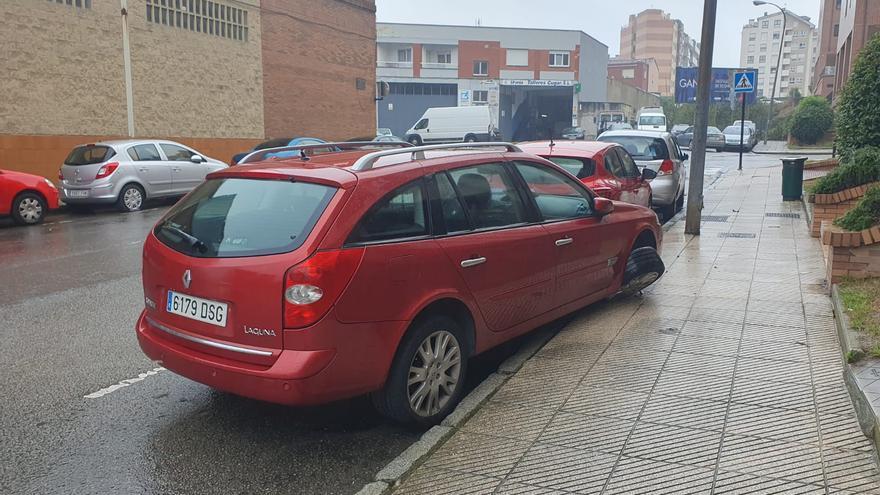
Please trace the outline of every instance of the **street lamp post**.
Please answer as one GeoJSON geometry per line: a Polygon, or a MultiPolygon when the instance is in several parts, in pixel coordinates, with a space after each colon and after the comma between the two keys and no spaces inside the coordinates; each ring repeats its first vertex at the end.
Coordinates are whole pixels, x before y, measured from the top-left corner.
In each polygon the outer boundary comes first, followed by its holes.
{"type": "Polygon", "coordinates": [[[780,44],[777,61],[771,93],[770,104],[768,112],[767,121],[764,137],[764,144],[766,145],[770,128],[770,123],[772,118],[773,106],[779,74],[781,70],[782,54],[784,45],[787,20],[787,14],[785,9],[774,3],[761,0],[753,0],[753,5],[757,6],[766,5],[771,5],[779,9],[783,16],[783,20],[782,33],[780,37],[780,44]]]}

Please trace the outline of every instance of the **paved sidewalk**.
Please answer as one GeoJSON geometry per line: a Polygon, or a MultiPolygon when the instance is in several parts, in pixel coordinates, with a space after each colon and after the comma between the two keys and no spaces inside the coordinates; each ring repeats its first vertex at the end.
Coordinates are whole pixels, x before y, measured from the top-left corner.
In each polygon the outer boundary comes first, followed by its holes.
{"type": "Polygon", "coordinates": [[[663,255],[669,272],[641,298],[623,299],[585,309],[518,372],[464,426],[434,452],[397,490],[399,494],[726,493],[880,493],[880,480],[871,442],[861,433],[842,379],[842,363],[829,301],[821,285],[824,272],[819,244],[809,236],[807,227],[798,202],[781,202],[779,167],[728,173],[707,193],[701,237],[684,236],[682,221],[666,234],[663,255]]]}
{"type": "Polygon", "coordinates": [[[833,150],[830,148],[807,148],[789,149],[786,141],[774,141],[770,140],[765,144],[760,140],[754,147],[752,151],[758,154],[773,154],[797,156],[800,155],[831,155],[833,150]]]}

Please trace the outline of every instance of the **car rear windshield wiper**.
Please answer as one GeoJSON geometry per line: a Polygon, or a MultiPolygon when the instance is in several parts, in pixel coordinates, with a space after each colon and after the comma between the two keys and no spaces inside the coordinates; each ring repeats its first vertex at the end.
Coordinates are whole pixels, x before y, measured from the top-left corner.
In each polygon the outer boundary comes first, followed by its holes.
{"type": "Polygon", "coordinates": [[[204,253],[207,249],[207,245],[202,241],[196,237],[188,233],[176,226],[166,222],[162,225],[162,229],[166,229],[181,237],[188,242],[191,248],[196,250],[201,253],[204,253]]]}

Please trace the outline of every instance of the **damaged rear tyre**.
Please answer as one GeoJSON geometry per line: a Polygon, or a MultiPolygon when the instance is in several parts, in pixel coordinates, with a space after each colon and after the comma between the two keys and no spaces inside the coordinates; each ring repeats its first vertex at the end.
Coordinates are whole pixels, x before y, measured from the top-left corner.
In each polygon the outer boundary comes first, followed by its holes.
{"type": "Polygon", "coordinates": [[[658,280],[665,271],[665,266],[659,255],[653,247],[641,247],[633,250],[628,258],[624,276],[624,281],[620,292],[626,295],[631,295],[635,294],[649,286],[658,280]]]}

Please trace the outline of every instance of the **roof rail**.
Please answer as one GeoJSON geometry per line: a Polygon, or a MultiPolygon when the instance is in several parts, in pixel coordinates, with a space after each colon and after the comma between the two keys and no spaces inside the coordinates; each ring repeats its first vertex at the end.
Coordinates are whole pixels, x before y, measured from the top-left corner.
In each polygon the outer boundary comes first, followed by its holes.
{"type": "Polygon", "coordinates": [[[371,170],[376,160],[382,157],[410,153],[411,155],[411,160],[421,160],[425,159],[424,151],[436,150],[463,149],[502,147],[508,152],[522,152],[520,148],[511,143],[505,142],[476,142],[472,143],[458,143],[427,145],[391,150],[376,151],[363,156],[356,160],[351,169],[355,171],[371,170]]]}
{"type": "Polygon", "coordinates": [[[333,148],[330,152],[338,152],[369,147],[383,148],[387,147],[404,148],[410,148],[414,147],[410,143],[402,141],[398,142],[394,141],[346,141],[344,142],[331,142],[269,148],[254,151],[249,153],[237,162],[238,165],[260,161],[265,159],[271,154],[281,153],[314,149],[333,148]]]}

